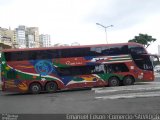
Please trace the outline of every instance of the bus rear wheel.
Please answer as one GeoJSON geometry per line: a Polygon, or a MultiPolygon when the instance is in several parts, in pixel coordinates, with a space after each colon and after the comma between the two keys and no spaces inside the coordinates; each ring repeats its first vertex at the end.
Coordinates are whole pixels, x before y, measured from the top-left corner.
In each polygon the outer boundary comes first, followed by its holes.
{"type": "Polygon", "coordinates": [[[58,87],[56,83],[54,82],[48,82],[45,87],[46,91],[50,93],[52,92],[56,92],[58,87]]]}
{"type": "Polygon", "coordinates": [[[110,87],[119,86],[120,84],[120,82],[118,78],[116,77],[111,77],[108,82],[108,84],[110,87]]]}
{"type": "Polygon", "coordinates": [[[41,92],[41,88],[42,89],[40,84],[38,83],[32,83],[29,88],[30,92],[33,94],[39,94],[41,92]]]}
{"type": "Polygon", "coordinates": [[[130,76],[125,76],[123,80],[123,85],[133,85],[134,83],[134,77],[130,76]]]}

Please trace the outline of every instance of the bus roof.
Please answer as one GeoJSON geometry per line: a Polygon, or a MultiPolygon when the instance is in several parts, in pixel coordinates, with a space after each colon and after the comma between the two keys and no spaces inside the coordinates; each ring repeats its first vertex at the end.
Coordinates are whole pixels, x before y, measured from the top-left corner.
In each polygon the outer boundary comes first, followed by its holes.
{"type": "Polygon", "coordinates": [[[101,44],[87,45],[72,46],[60,46],[56,47],[58,46],[54,47],[48,47],[34,48],[25,48],[11,49],[5,49],[1,51],[4,52],[10,52],[23,51],[27,51],[42,50],[47,50],[60,49],[75,48],[81,48],[85,47],[83,48],[90,47],[99,47],[108,46],[123,45],[135,45],[142,46],[142,47],[144,46],[138,43],[133,42],[129,42],[127,43],[122,43],[108,44],[101,44]]]}

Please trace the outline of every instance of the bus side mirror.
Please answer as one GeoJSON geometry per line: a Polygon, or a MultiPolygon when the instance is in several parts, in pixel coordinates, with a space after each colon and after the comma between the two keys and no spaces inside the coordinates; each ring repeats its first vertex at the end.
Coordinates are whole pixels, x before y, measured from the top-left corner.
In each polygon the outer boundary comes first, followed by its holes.
{"type": "Polygon", "coordinates": [[[156,55],[151,55],[150,57],[154,67],[158,64],[159,64],[159,57],[156,55]]]}
{"type": "Polygon", "coordinates": [[[154,62],[159,62],[159,56],[155,55],[150,55],[150,57],[153,63],[154,62]]]}
{"type": "Polygon", "coordinates": [[[155,62],[159,62],[159,57],[158,56],[154,56],[153,62],[154,61],[155,62]]]}

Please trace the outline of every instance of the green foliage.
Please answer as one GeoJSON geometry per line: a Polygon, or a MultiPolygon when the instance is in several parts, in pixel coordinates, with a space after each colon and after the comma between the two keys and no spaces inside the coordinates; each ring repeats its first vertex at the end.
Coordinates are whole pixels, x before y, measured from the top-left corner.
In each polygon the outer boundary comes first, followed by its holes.
{"type": "Polygon", "coordinates": [[[151,38],[153,37],[146,34],[139,34],[139,36],[135,36],[134,39],[127,41],[130,42],[134,42],[142,44],[146,49],[151,43],[156,41],[156,39],[155,38],[151,38]]]}

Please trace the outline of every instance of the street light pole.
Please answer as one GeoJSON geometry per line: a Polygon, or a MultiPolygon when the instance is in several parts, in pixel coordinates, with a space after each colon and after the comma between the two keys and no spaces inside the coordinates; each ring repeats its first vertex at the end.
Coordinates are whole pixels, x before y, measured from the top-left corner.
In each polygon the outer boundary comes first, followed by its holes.
{"type": "Polygon", "coordinates": [[[113,27],[113,25],[105,26],[99,23],[96,23],[96,25],[98,25],[104,28],[105,28],[106,37],[106,41],[108,45],[107,34],[107,28],[112,27],[113,27]]]}

